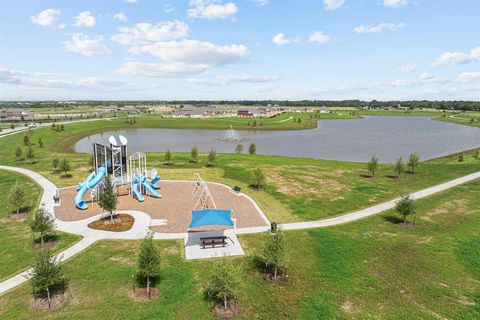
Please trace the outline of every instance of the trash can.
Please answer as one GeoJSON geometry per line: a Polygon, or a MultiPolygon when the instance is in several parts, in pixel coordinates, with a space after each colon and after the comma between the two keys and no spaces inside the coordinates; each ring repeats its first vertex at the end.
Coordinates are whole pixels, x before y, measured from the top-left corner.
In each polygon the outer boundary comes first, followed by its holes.
{"type": "Polygon", "coordinates": [[[272,222],[271,225],[271,231],[272,233],[276,233],[277,231],[277,224],[276,222],[272,222]]]}

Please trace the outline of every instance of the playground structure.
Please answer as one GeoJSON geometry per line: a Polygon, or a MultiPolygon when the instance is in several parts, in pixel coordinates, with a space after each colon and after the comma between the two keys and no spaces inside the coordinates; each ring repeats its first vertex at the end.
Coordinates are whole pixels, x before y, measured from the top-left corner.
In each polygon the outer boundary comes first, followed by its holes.
{"type": "Polygon", "coordinates": [[[191,187],[193,187],[192,195],[192,199],[197,201],[193,210],[203,210],[209,208],[209,199],[215,209],[217,208],[214,200],[212,196],[207,183],[202,179],[198,173],[196,173],[192,181],[191,187]]]}
{"type": "Polygon", "coordinates": [[[83,210],[88,208],[86,201],[82,200],[85,194],[90,190],[90,198],[92,203],[100,197],[100,189],[106,175],[109,175],[116,191],[119,195],[119,189],[127,185],[129,196],[136,198],[139,202],[144,202],[144,195],[148,194],[158,199],[162,196],[156,191],[160,188],[155,184],[161,179],[156,174],[156,170],[151,170],[151,181],[148,181],[147,173],[146,156],[144,153],[135,153],[129,156],[127,154],[127,145],[128,141],[123,135],[117,136],[110,136],[108,140],[111,145],[108,146],[97,143],[93,143],[91,156],[94,170],[84,181],[77,186],[77,193],[74,200],[77,208],[83,210]]]}

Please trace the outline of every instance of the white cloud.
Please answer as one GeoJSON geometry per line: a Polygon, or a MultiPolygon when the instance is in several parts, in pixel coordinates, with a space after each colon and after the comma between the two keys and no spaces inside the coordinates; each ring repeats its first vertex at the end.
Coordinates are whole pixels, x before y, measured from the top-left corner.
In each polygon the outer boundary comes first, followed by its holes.
{"type": "Polygon", "coordinates": [[[32,22],[41,26],[47,27],[58,28],[62,29],[66,26],[63,24],[57,24],[58,19],[61,13],[61,10],[57,9],[47,9],[45,10],[40,12],[36,15],[34,16],[30,16],[30,18],[32,22]]]}
{"type": "Polygon", "coordinates": [[[200,73],[212,68],[235,63],[249,59],[249,52],[246,46],[233,44],[220,46],[205,41],[191,40],[183,40],[181,41],[158,42],[151,44],[132,47],[129,51],[132,54],[149,54],[159,58],[165,62],[163,63],[126,62],[118,71],[123,74],[152,76],[161,77],[168,77],[180,75],[200,73]]]}
{"type": "Polygon", "coordinates": [[[71,39],[64,43],[64,47],[66,51],[81,54],[90,57],[98,55],[110,55],[111,51],[103,44],[103,37],[99,36],[89,36],[78,33],[72,35],[71,39]]]}
{"type": "Polygon", "coordinates": [[[138,23],[131,27],[122,27],[118,28],[119,33],[115,34],[111,37],[111,40],[123,45],[134,45],[157,41],[167,41],[185,37],[189,33],[189,29],[188,25],[180,21],[169,21],[167,22],[161,22],[154,25],[147,23],[138,23]]]}
{"type": "Polygon", "coordinates": [[[209,86],[213,86],[230,85],[234,83],[263,83],[276,81],[281,78],[277,76],[261,76],[245,74],[235,74],[233,75],[224,75],[218,76],[213,79],[198,79],[200,78],[189,79],[189,82],[195,84],[209,86]]]}
{"type": "Polygon", "coordinates": [[[279,33],[272,38],[272,42],[277,45],[282,45],[287,44],[292,42],[292,40],[286,38],[284,34],[283,33],[279,33]]]}
{"type": "Polygon", "coordinates": [[[445,52],[435,60],[432,64],[433,67],[437,67],[449,64],[463,64],[471,62],[480,62],[480,46],[472,49],[468,52],[445,52]]]}
{"type": "Polygon", "coordinates": [[[175,7],[171,4],[170,3],[166,3],[163,7],[163,11],[166,13],[170,13],[174,11],[175,11],[175,7]]]}
{"type": "Polygon", "coordinates": [[[345,1],[346,0],[323,0],[324,5],[326,10],[335,10],[340,8],[344,5],[345,1]]]}
{"type": "Polygon", "coordinates": [[[238,9],[234,2],[230,2],[223,4],[221,0],[190,0],[190,4],[191,8],[187,10],[188,14],[188,17],[194,19],[202,18],[209,19],[216,19],[214,18],[224,19],[229,17],[235,14],[238,10],[238,9]]]}
{"type": "Polygon", "coordinates": [[[254,0],[255,3],[259,6],[265,6],[269,4],[269,0],[254,0]]]}
{"type": "Polygon", "coordinates": [[[414,64],[406,64],[402,66],[401,67],[399,70],[401,73],[408,73],[413,72],[417,70],[417,66],[414,64]]]}
{"type": "Polygon", "coordinates": [[[310,35],[309,40],[311,42],[313,42],[321,44],[329,42],[331,39],[332,38],[324,33],[325,32],[320,31],[316,31],[310,35]]]}
{"type": "Polygon", "coordinates": [[[460,74],[459,74],[457,79],[458,79],[459,82],[464,83],[469,83],[474,82],[480,80],[480,72],[464,72],[460,74]]]}
{"type": "Polygon", "coordinates": [[[389,7],[395,8],[406,5],[409,2],[406,0],[383,0],[383,5],[389,7]]]}
{"type": "Polygon", "coordinates": [[[138,0],[125,0],[125,2],[129,3],[133,3],[131,4],[138,2],[138,0]]]}
{"type": "Polygon", "coordinates": [[[115,19],[120,22],[127,22],[128,20],[127,16],[123,12],[119,12],[114,15],[114,19],[115,19]]]}
{"type": "Polygon", "coordinates": [[[363,25],[355,27],[354,30],[357,33],[361,33],[359,34],[366,33],[379,33],[383,31],[383,30],[394,31],[405,27],[405,23],[396,23],[398,24],[392,23],[381,23],[377,25],[376,26],[370,25],[365,26],[363,25]]]}
{"type": "Polygon", "coordinates": [[[84,11],[86,12],[82,12],[76,16],[74,25],[77,27],[91,27],[95,26],[96,22],[96,20],[94,16],[93,17],[90,11],[84,11]]]}

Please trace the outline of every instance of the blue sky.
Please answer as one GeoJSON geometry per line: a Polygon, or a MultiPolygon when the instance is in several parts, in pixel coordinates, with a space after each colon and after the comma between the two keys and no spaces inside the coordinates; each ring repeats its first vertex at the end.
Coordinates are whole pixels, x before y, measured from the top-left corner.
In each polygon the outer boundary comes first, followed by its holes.
{"type": "Polygon", "coordinates": [[[27,0],[22,1],[0,0],[0,100],[89,99],[113,100],[188,99],[327,99],[404,100],[415,99],[480,100],[480,0],[470,0],[196,0],[174,1],[152,0],[71,0],[67,1],[27,0]]]}

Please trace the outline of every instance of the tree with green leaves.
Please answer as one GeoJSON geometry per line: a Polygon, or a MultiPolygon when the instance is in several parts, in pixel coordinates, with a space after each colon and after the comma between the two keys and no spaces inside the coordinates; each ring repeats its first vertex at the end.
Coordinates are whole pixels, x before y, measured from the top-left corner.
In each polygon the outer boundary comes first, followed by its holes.
{"type": "Polygon", "coordinates": [[[256,154],[256,145],[255,143],[251,143],[249,147],[249,154],[253,155],[256,154]]]}
{"type": "Polygon", "coordinates": [[[216,165],[216,151],[215,149],[211,149],[208,154],[207,159],[207,166],[211,167],[215,167],[216,165]]]}
{"type": "Polygon", "coordinates": [[[25,134],[23,137],[23,144],[26,146],[30,145],[30,139],[28,134],[25,134]]]}
{"type": "Polygon", "coordinates": [[[64,124],[61,124],[60,126],[60,130],[63,131],[65,131],[65,127],[64,124]]]}
{"type": "Polygon", "coordinates": [[[240,278],[240,270],[239,263],[235,264],[231,257],[224,257],[219,260],[214,261],[213,264],[211,277],[207,289],[207,295],[217,301],[222,303],[225,310],[228,308],[228,303],[233,300],[236,299],[238,290],[241,283],[240,278]]]}
{"type": "Polygon", "coordinates": [[[167,149],[164,156],[164,164],[169,165],[173,165],[174,160],[174,156],[170,149],[167,149]]]}
{"type": "Polygon", "coordinates": [[[138,263],[138,275],[146,280],[147,292],[151,299],[150,288],[151,280],[156,278],[159,276],[160,268],[160,253],[156,248],[153,239],[153,232],[149,232],[146,236],[141,242],[139,250],[138,263]]]}
{"type": "Polygon", "coordinates": [[[53,257],[51,251],[48,249],[42,249],[36,254],[36,259],[30,274],[34,288],[46,292],[47,295],[49,310],[51,306],[51,290],[56,286],[60,284],[65,282],[63,275],[63,271],[60,265],[60,259],[57,257],[53,257]]]}
{"type": "Polygon", "coordinates": [[[190,162],[193,163],[197,163],[198,161],[198,157],[199,151],[196,145],[193,145],[191,149],[191,157],[190,162]]]}
{"type": "Polygon", "coordinates": [[[68,177],[68,173],[71,169],[69,161],[65,156],[61,161],[59,165],[59,169],[64,173],[64,177],[68,177]]]}
{"type": "Polygon", "coordinates": [[[18,162],[23,160],[24,159],[23,156],[23,151],[21,147],[20,146],[16,146],[14,156],[15,156],[15,160],[18,161],[18,162]]]}
{"type": "Polygon", "coordinates": [[[54,154],[52,160],[52,169],[54,174],[55,172],[55,174],[59,172],[59,169],[60,161],[56,154],[54,154]]]}
{"type": "Polygon", "coordinates": [[[378,157],[374,155],[368,163],[367,166],[368,171],[371,177],[374,177],[378,169],[379,161],[378,157]]]}
{"type": "Polygon", "coordinates": [[[265,175],[261,169],[259,168],[257,168],[253,170],[253,176],[252,187],[253,187],[257,190],[259,190],[264,187],[266,179],[265,175]]]}
{"type": "Polygon", "coordinates": [[[404,173],[405,169],[405,166],[403,161],[403,157],[401,157],[395,162],[394,167],[394,172],[397,178],[400,178],[401,174],[404,173]]]}
{"type": "Polygon", "coordinates": [[[407,164],[410,171],[410,172],[415,173],[417,168],[418,168],[420,161],[420,157],[415,153],[414,153],[409,156],[408,164],[407,164]]]}
{"type": "Polygon", "coordinates": [[[464,154],[462,153],[458,155],[458,162],[464,162],[464,154]]]}
{"type": "Polygon", "coordinates": [[[238,144],[235,149],[235,151],[237,154],[241,154],[243,152],[243,148],[244,148],[242,144],[238,144]]]}
{"type": "Polygon", "coordinates": [[[15,127],[14,123],[12,122],[10,126],[11,129],[13,130],[15,127]]]}
{"type": "Polygon", "coordinates": [[[28,163],[32,163],[35,156],[33,148],[30,146],[28,146],[27,149],[26,154],[26,158],[28,162],[28,163]]]}
{"type": "Polygon", "coordinates": [[[109,212],[110,218],[113,223],[113,214],[118,204],[118,197],[114,189],[114,186],[109,174],[106,174],[103,185],[101,189],[98,202],[99,206],[105,211],[109,212]]]}
{"type": "Polygon", "coordinates": [[[34,219],[32,222],[30,226],[33,233],[39,233],[42,247],[43,247],[44,243],[44,237],[54,230],[54,219],[52,215],[47,211],[43,209],[38,209],[36,212],[34,219]]]}
{"type": "Polygon", "coordinates": [[[261,260],[265,263],[266,268],[270,270],[270,271],[275,281],[280,270],[286,270],[288,261],[288,251],[287,242],[283,230],[279,228],[276,233],[266,233],[261,244],[260,249],[259,256],[261,260]]]}
{"type": "Polygon", "coordinates": [[[10,189],[8,197],[9,203],[16,211],[17,216],[19,214],[21,209],[25,206],[26,200],[26,194],[24,190],[17,181],[16,181],[12,188],[10,189]]]}
{"type": "Polygon", "coordinates": [[[414,201],[410,196],[406,195],[407,196],[402,196],[399,201],[397,201],[395,208],[395,209],[399,215],[400,214],[403,218],[403,222],[405,223],[407,218],[407,216],[415,214],[415,210],[416,210],[414,201]]]}
{"type": "Polygon", "coordinates": [[[44,144],[41,138],[39,138],[38,142],[38,146],[41,148],[45,147],[44,146],[44,144]]]}
{"type": "Polygon", "coordinates": [[[474,157],[475,159],[480,160],[480,151],[478,148],[475,152],[474,157]]]}

